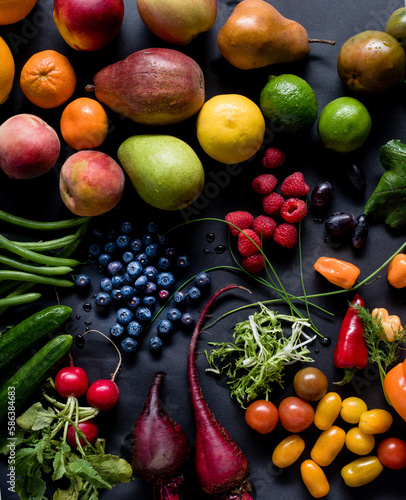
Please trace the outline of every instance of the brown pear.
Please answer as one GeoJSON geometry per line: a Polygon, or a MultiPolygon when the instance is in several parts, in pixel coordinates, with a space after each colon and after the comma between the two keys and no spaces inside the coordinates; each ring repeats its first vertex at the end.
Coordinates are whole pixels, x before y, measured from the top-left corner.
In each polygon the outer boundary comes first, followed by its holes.
{"type": "Polygon", "coordinates": [[[274,64],[295,62],[304,58],[309,54],[309,43],[308,34],[305,28],[297,22],[286,18],[268,3],[262,0],[243,0],[234,9],[231,15],[218,33],[217,44],[221,54],[231,64],[240,69],[251,69],[263,67],[274,64]]]}

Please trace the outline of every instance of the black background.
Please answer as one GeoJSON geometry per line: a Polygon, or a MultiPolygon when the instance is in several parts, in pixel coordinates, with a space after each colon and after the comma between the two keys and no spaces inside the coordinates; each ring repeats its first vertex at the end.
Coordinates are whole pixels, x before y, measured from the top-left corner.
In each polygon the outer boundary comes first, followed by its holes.
{"type": "MultiPolygon", "coordinates": [[[[302,171],[311,189],[320,181],[328,180],[334,185],[334,198],[328,210],[319,215],[311,211],[302,226],[303,268],[307,294],[336,290],[312,269],[318,257],[326,255],[354,262],[361,270],[360,280],[365,278],[391,256],[404,241],[404,232],[395,233],[381,224],[371,226],[368,240],[363,250],[353,250],[349,244],[328,244],[322,220],[331,212],[345,210],[359,215],[383,172],[379,159],[379,148],[391,139],[405,140],[405,88],[402,84],[388,92],[374,96],[357,96],[370,110],[373,124],[371,134],[364,146],[348,155],[329,152],[320,144],[315,126],[305,138],[286,137],[268,125],[262,149],[250,160],[231,169],[208,158],[197,143],[194,117],[178,125],[152,129],[138,125],[109,111],[110,133],[100,149],[115,158],[118,146],[131,135],[153,131],[175,135],[190,144],[202,160],[206,174],[206,186],[201,197],[190,210],[180,213],[155,211],[141,202],[127,180],[125,198],[114,211],[94,222],[106,228],[130,218],[136,222],[140,235],[144,234],[146,222],[157,220],[164,229],[185,221],[205,217],[223,218],[231,210],[247,209],[255,215],[262,213],[260,199],[249,187],[253,178],[264,171],[261,160],[264,149],[270,146],[282,147],[287,155],[287,163],[274,173],[280,181],[294,171],[302,171]],[[366,173],[367,189],[362,197],[350,190],[344,173],[347,165],[353,161],[366,173]]],[[[331,100],[349,94],[337,77],[336,64],[339,48],[352,35],[368,29],[383,30],[391,13],[402,6],[402,2],[370,0],[331,2],[319,0],[276,0],[271,3],[285,16],[303,24],[312,38],[325,38],[336,41],[336,46],[312,44],[309,56],[301,62],[247,71],[234,69],[221,57],[216,45],[216,35],[238,2],[219,0],[217,20],[210,32],[201,35],[185,47],[169,46],[150,34],[139,18],[135,1],[125,1],[125,14],[122,29],[114,41],[97,53],[80,53],[70,48],[61,37],[53,21],[51,0],[40,0],[26,19],[14,25],[0,28],[0,34],[9,44],[16,61],[16,79],[9,99],[0,109],[1,122],[17,113],[31,113],[42,117],[59,132],[59,121],[63,106],[52,110],[43,110],[29,103],[20,91],[18,80],[22,66],[33,53],[52,48],[68,56],[77,73],[78,83],[73,98],[90,95],[84,89],[98,70],[138,50],[154,46],[175,48],[193,57],[202,66],[206,83],[206,99],[222,93],[243,94],[258,103],[260,92],[270,74],[294,73],[307,80],[315,91],[320,111],[331,100]]],[[[131,433],[156,371],[167,372],[162,396],[165,409],[186,431],[193,446],[194,426],[189,397],[186,368],[189,334],[177,330],[158,358],[152,357],[145,343],[153,333],[154,325],[134,357],[125,357],[117,380],[121,393],[120,403],[112,412],[99,416],[100,436],[107,438],[107,450],[128,459],[131,433]]],[[[261,436],[246,425],[243,410],[230,398],[225,379],[205,375],[206,357],[199,356],[198,366],[203,393],[214,413],[247,455],[256,499],[311,498],[300,478],[300,461],[284,471],[274,470],[271,460],[272,449],[287,434],[280,425],[271,435],[261,436]]],[[[370,408],[389,408],[384,401],[376,367],[372,366],[357,374],[352,383],[342,388],[333,385],[343,374],[333,366],[333,350],[341,322],[353,294],[344,293],[316,300],[335,315],[330,317],[312,311],[312,318],[321,332],[332,339],[332,345],[325,347],[317,340],[309,347],[316,366],[324,371],[330,381],[329,390],[337,390],[343,398],[352,395],[363,397],[370,408]]],[[[73,151],[61,140],[61,156],[54,170],[43,176],[29,181],[11,180],[0,172],[0,208],[21,216],[41,220],[55,220],[71,216],[60,200],[58,181],[59,168],[73,151]]],[[[72,307],[73,313],[65,331],[77,335],[89,327],[108,332],[114,313],[103,314],[94,307],[87,313],[82,304],[93,301],[101,275],[96,266],[88,264],[82,270],[92,275],[91,291],[86,297],[73,290],[44,291],[42,302],[14,309],[0,319],[3,328],[44,307],[59,302],[72,307]]],[[[190,256],[192,264],[188,274],[179,277],[178,283],[199,271],[220,265],[234,265],[229,251],[219,254],[214,251],[218,245],[227,245],[227,227],[219,222],[206,221],[193,223],[174,232],[172,243],[190,256]],[[215,234],[214,242],[207,242],[207,233],[215,234]]],[[[403,472],[385,469],[377,480],[363,487],[351,489],[345,485],[340,475],[341,467],[356,457],[345,449],[325,471],[331,486],[329,497],[337,499],[367,498],[372,500],[404,498],[403,472]]],[[[73,348],[75,363],[88,371],[90,380],[110,376],[118,360],[111,345],[96,334],[88,334],[84,349],[73,348]]],[[[274,297],[271,291],[233,272],[220,270],[212,272],[212,292],[230,282],[247,286],[254,293],[249,298],[244,291],[230,292],[219,301],[213,311],[216,316],[241,305],[274,297]]],[[[384,269],[378,279],[359,291],[368,308],[384,307],[404,320],[405,293],[389,287],[384,269]]],[[[301,295],[298,245],[291,251],[282,251],[269,243],[266,250],[285,288],[292,293],[301,295]]],[[[128,498],[147,499],[152,497],[150,488],[140,478],[100,494],[103,499],[128,498]]],[[[233,314],[203,335],[200,347],[204,351],[208,340],[230,340],[235,322],[246,319],[251,309],[233,314]]],[[[207,499],[196,482],[192,462],[186,472],[184,500],[207,499]]],[[[275,390],[274,404],[293,394],[292,378],[299,365],[286,369],[285,391],[275,390]]],[[[391,410],[395,420],[387,436],[405,437],[405,422],[391,410]]],[[[302,433],[307,446],[301,458],[307,458],[319,431],[312,428],[302,433]]],[[[5,490],[6,465],[2,463],[0,484],[3,498],[18,498],[5,490]]],[[[13,229],[2,224],[1,232],[7,236],[13,229]]],[[[276,305],[276,309],[285,313],[285,305],[276,305]]],[[[190,309],[198,314],[202,304],[190,309]]],[[[336,423],[348,429],[348,425],[338,419],[336,423]]],[[[88,243],[95,238],[90,230],[88,243]]],[[[81,257],[87,257],[84,245],[81,257]]]]}

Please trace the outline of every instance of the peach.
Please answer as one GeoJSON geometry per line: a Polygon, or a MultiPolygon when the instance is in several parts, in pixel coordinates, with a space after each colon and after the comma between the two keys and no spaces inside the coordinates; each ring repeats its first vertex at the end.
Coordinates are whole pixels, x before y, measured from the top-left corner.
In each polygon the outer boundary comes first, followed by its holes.
{"type": "Polygon", "coordinates": [[[80,51],[95,51],[100,49],[109,43],[118,33],[122,24],[124,13],[124,5],[123,0],[55,0],[53,10],[53,15],[55,23],[61,35],[69,46],[80,51]]]}
{"type": "Polygon", "coordinates": [[[117,162],[108,155],[99,151],[91,150],[82,150],[72,155],[66,160],[62,166],[60,174],[60,192],[62,200],[71,212],[80,216],[96,216],[107,212],[115,207],[122,197],[124,191],[125,179],[124,172],[117,162]]]}
{"type": "Polygon", "coordinates": [[[51,170],[58,159],[60,152],[60,142],[56,131],[43,120],[37,116],[29,114],[19,114],[13,116],[4,122],[0,127],[0,167],[10,178],[19,179],[28,179],[37,177],[51,170]]]}

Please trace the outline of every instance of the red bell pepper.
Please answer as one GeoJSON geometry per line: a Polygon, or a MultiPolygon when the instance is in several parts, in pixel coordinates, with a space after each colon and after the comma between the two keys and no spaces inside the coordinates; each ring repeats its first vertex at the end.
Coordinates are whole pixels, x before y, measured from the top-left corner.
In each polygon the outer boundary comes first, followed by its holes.
{"type": "Polygon", "coordinates": [[[360,370],[366,368],[368,361],[368,352],[365,340],[363,323],[359,317],[356,306],[364,307],[364,300],[357,294],[356,294],[348,309],[341,325],[333,357],[336,368],[345,370],[344,379],[339,382],[334,383],[338,385],[343,385],[351,380],[356,370],[360,370]]]}
{"type": "Polygon", "coordinates": [[[403,362],[399,363],[390,370],[385,377],[383,385],[386,397],[399,415],[406,421],[406,358],[403,362]]]}

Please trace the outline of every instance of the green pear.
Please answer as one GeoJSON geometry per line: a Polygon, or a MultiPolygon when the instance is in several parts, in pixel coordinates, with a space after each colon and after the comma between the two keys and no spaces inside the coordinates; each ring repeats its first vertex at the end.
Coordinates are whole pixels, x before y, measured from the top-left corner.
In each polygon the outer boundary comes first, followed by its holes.
{"type": "Polygon", "coordinates": [[[118,158],[139,196],[147,203],[156,208],[167,210],[179,210],[193,203],[201,194],[204,184],[204,170],[200,160],[192,148],[183,141],[173,136],[160,134],[146,134],[131,136],[121,144],[118,150],[118,158]]]}

